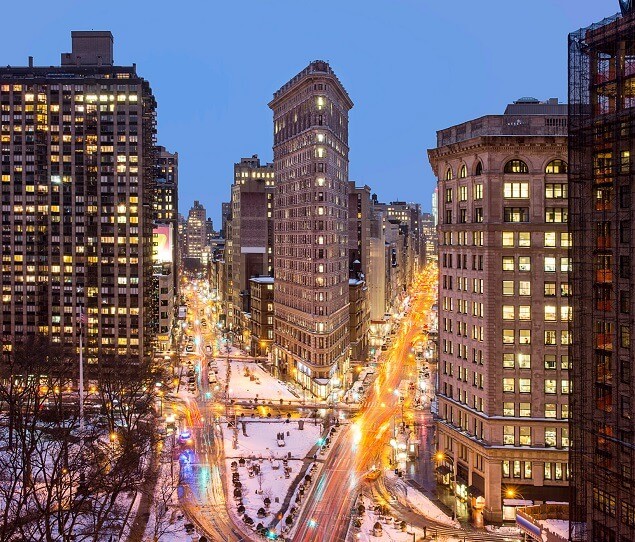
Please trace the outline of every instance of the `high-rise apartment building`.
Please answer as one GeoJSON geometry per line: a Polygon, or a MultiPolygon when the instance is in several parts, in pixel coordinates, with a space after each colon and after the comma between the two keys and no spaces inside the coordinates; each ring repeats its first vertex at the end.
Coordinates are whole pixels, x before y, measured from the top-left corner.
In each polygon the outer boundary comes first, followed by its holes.
{"type": "Polygon", "coordinates": [[[0,192],[2,200],[2,271],[0,275],[3,349],[8,352],[17,341],[28,341],[39,334],[74,351],[78,344],[78,316],[83,306],[88,317],[85,356],[89,373],[99,363],[130,367],[145,361],[150,351],[149,317],[151,309],[153,191],[155,168],[155,115],[156,103],[148,82],[138,75],[135,66],[116,66],[113,59],[113,37],[110,32],[72,32],[72,52],[62,54],[61,66],[37,67],[33,66],[0,68],[0,192]]]}
{"type": "Polygon", "coordinates": [[[486,116],[437,132],[437,148],[428,151],[430,163],[438,179],[439,209],[439,335],[437,453],[439,480],[450,485],[453,492],[468,501],[476,519],[497,522],[514,518],[517,503],[567,501],[569,429],[568,399],[570,390],[568,357],[571,286],[569,280],[571,239],[567,227],[567,107],[554,99],[544,102],[525,98],[508,106],[503,115],[486,116]]]}
{"type": "Polygon", "coordinates": [[[151,325],[157,350],[164,351],[172,348],[175,311],[175,300],[178,293],[178,260],[179,256],[178,245],[178,153],[171,153],[161,146],[157,146],[153,204],[153,255],[152,314],[151,325]]]}
{"type": "Polygon", "coordinates": [[[571,166],[569,175],[573,270],[572,379],[571,521],[570,541],[623,542],[635,540],[635,371],[633,367],[635,342],[631,338],[635,330],[635,298],[633,294],[635,230],[634,172],[635,142],[635,15],[631,1],[622,1],[623,12],[569,35],[569,142],[571,166]]]}
{"type": "Polygon", "coordinates": [[[240,162],[234,165],[234,179],[231,189],[231,216],[225,226],[227,231],[225,257],[229,279],[227,285],[228,320],[232,328],[241,326],[242,314],[250,312],[250,281],[251,277],[268,276],[273,277],[273,222],[274,168],[272,163],[262,164],[256,154],[249,158],[242,158],[240,162]]]}
{"type": "Polygon", "coordinates": [[[186,258],[202,260],[204,248],[207,244],[206,221],[206,209],[197,199],[189,211],[185,229],[186,241],[186,258]]]}
{"type": "Polygon", "coordinates": [[[319,397],[327,397],[341,382],[342,375],[348,370],[349,337],[348,266],[348,113],[354,104],[327,62],[314,61],[276,92],[270,104],[274,118],[274,166],[276,179],[274,211],[274,294],[275,306],[274,347],[275,363],[282,373],[286,373],[319,397]]]}

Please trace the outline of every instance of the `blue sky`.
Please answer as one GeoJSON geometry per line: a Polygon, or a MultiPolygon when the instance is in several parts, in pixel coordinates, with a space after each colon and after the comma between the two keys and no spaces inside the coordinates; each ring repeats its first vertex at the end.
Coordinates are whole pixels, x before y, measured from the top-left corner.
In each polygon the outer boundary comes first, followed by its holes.
{"type": "Polygon", "coordinates": [[[272,159],[272,119],[267,104],[274,91],[314,59],[329,61],[356,104],[350,115],[350,179],[369,185],[381,200],[419,201],[428,210],[434,182],[425,151],[435,144],[435,131],[484,114],[501,113],[506,104],[522,96],[566,99],[567,33],[618,12],[618,0],[482,0],[183,0],[179,2],[159,0],[110,0],[95,2],[72,0],[34,0],[28,3],[3,1],[1,11],[5,23],[0,38],[0,65],[25,65],[32,54],[36,65],[59,64],[59,54],[70,50],[70,30],[111,30],[115,38],[115,63],[124,65],[136,62],[139,73],[150,81],[158,102],[158,142],[180,155],[180,210],[185,215],[195,198],[201,200],[217,225],[220,217],[220,202],[228,199],[234,161],[258,153],[265,162],[272,159]]]}

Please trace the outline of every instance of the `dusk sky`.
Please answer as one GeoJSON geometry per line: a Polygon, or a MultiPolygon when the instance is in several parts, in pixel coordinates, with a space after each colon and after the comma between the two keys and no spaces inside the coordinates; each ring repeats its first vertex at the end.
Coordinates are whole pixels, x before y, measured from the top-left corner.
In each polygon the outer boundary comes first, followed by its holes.
{"type": "Polygon", "coordinates": [[[1,65],[26,65],[29,54],[35,57],[35,65],[59,64],[61,52],[71,51],[70,30],[110,30],[114,35],[116,65],[137,64],[139,74],[149,80],[158,101],[158,143],[179,152],[180,210],[185,216],[194,199],[199,199],[220,228],[220,202],[228,199],[234,162],[257,153],[265,162],[272,159],[272,115],[267,105],[274,91],[314,59],[328,60],[355,103],[350,115],[350,180],[369,185],[381,200],[419,201],[429,211],[434,181],[425,150],[435,145],[436,130],[487,114],[502,113],[506,104],[523,96],[567,99],[567,33],[618,12],[618,0],[483,0],[230,0],[137,2],[132,0],[112,0],[104,2],[38,0],[27,3],[2,1],[1,65]]]}

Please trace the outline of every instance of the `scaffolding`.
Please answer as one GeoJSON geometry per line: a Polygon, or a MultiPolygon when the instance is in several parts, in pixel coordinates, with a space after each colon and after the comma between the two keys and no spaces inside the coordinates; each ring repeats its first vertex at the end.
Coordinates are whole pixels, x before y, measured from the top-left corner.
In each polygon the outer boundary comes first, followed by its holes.
{"type": "Polygon", "coordinates": [[[571,426],[570,541],[616,542],[635,540],[635,439],[634,435],[635,405],[635,371],[631,368],[635,357],[631,343],[635,310],[633,290],[635,246],[633,185],[635,148],[635,13],[612,17],[569,35],[569,217],[573,243],[571,280],[574,290],[571,356],[572,364],[571,426]]]}

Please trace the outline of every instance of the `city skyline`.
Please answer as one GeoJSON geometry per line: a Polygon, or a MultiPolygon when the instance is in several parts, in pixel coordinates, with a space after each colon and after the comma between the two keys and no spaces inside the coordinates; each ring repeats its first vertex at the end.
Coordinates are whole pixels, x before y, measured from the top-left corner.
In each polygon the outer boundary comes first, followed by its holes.
{"type": "MultiPolygon", "coordinates": [[[[159,103],[158,118],[159,136],[165,147],[180,154],[181,186],[181,209],[188,209],[196,198],[204,204],[216,224],[220,224],[220,202],[229,198],[227,187],[233,175],[233,161],[222,158],[258,154],[264,162],[271,161],[271,116],[264,99],[276,89],[278,82],[319,57],[329,61],[346,80],[352,94],[359,98],[351,117],[351,180],[371,186],[381,200],[420,201],[428,211],[435,179],[425,161],[425,149],[433,146],[436,128],[479,116],[528,94],[542,100],[554,97],[566,102],[566,37],[571,28],[580,28],[618,9],[618,3],[578,2],[574,12],[567,0],[538,0],[530,11],[498,0],[486,10],[469,4],[457,14],[453,6],[417,6],[412,2],[399,2],[387,15],[377,1],[360,14],[356,4],[337,8],[345,25],[318,29],[325,39],[309,38],[295,41],[293,48],[269,63],[280,46],[275,36],[296,18],[306,20],[314,8],[280,2],[276,11],[252,2],[217,6],[213,13],[200,4],[200,17],[169,12],[169,23],[177,40],[157,40],[157,27],[168,28],[168,11],[143,14],[149,24],[131,33],[114,8],[109,12],[73,9],[78,3],[69,0],[54,8],[44,5],[33,14],[34,38],[21,41],[18,28],[6,28],[5,39],[12,44],[3,61],[12,66],[26,65],[28,56],[35,56],[35,65],[55,64],[57,51],[67,48],[68,31],[94,28],[111,30],[116,44],[115,64],[137,63],[139,74],[151,81],[159,103]],[[174,69],[164,69],[166,61],[184,75],[199,67],[198,78],[207,89],[214,88],[207,103],[201,97],[200,106],[184,112],[178,105],[183,96],[174,69]],[[518,38],[518,20],[528,29],[540,28],[540,40],[518,38]],[[214,20],[233,20],[243,30],[237,39],[234,23],[208,31],[214,20]],[[380,163],[372,159],[378,148],[393,159],[380,163]],[[514,68],[514,77],[505,77],[501,70],[515,62],[523,69],[514,68]],[[463,73],[453,71],[460,54],[463,73]],[[391,115],[384,114],[386,102],[408,106],[391,105],[391,115]],[[376,127],[377,113],[383,118],[381,130],[376,127]],[[430,85],[432,79],[444,81],[430,85]],[[378,78],[373,70],[382,70],[378,78]]],[[[128,6],[126,21],[135,19],[144,6],[128,6]]],[[[7,6],[7,17],[18,13],[19,7],[7,6]]]]}

